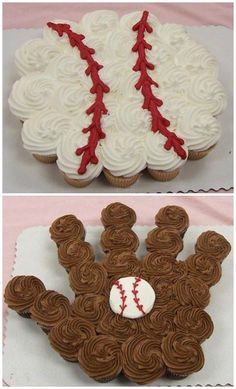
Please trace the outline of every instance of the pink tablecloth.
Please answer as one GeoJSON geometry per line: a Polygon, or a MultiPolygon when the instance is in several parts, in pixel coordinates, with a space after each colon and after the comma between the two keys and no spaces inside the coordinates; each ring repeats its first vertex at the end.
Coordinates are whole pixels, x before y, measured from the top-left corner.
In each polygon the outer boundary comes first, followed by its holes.
{"type": "Polygon", "coordinates": [[[80,20],[83,14],[98,9],[106,9],[115,10],[120,14],[139,10],[147,9],[158,17],[163,22],[171,22],[189,25],[222,25],[233,29],[233,3],[143,3],[68,3],[3,3],[3,28],[33,28],[40,27],[51,19],[59,18],[73,20],[80,20]]]}

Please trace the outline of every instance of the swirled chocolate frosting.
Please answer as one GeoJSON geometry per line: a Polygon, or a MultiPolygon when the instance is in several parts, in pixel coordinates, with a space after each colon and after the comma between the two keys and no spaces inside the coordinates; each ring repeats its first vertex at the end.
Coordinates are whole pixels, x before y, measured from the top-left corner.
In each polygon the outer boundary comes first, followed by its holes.
{"type": "Polygon", "coordinates": [[[152,310],[148,315],[146,315],[139,320],[139,325],[142,331],[150,335],[151,334],[161,338],[169,332],[174,330],[177,327],[174,323],[175,311],[170,309],[170,307],[168,307],[168,302],[166,305],[162,306],[157,306],[155,305],[152,310]]]}
{"type": "Polygon", "coordinates": [[[131,251],[125,251],[121,250],[117,251],[116,250],[108,253],[104,259],[103,258],[102,265],[103,265],[107,272],[109,277],[117,275],[119,278],[123,275],[127,276],[127,274],[131,274],[135,272],[135,270],[140,264],[135,254],[131,251]]]}
{"type": "Polygon", "coordinates": [[[151,337],[146,334],[142,334],[130,337],[122,346],[123,356],[123,371],[125,376],[130,380],[138,384],[147,384],[155,379],[164,375],[166,370],[165,365],[163,361],[160,343],[155,337],[151,337]]]}
{"type": "Polygon", "coordinates": [[[103,317],[101,321],[99,323],[96,329],[97,332],[106,335],[112,334],[119,342],[123,342],[129,337],[133,335],[137,335],[139,331],[138,323],[139,322],[131,319],[128,319],[118,314],[113,313],[109,310],[103,317]]]}
{"type": "Polygon", "coordinates": [[[197,253],[187,258],[186,263],[188,270],[188,272],[191,276],[198,277],[208,285],[209,287],[216,284],[220,279],[221,277],[221,266],[219,262],[217,262],[214,258],[202,253],[197,253]]]}
{"type": "Polygon", "coordinates": [[[68,318],[70,314],[71,310],[70,303],[68,299],[64,296],[54,291],[50,290],[46,290],[37,296],[35,300],[33,305],[30,310],[31,314],[31,318],[39,324],[43,328],[49,330],[57,324],[62,320],[68,318]]]}
{"type": "Polygon", "coordinates": [[[137,236],[134,231],[133,231],[128,227],[125,226],[121,227],[109,227],[104,231],[102,232],[101,237],[101,245],[105,253],[114,250],[120,250],[120,249],[133,251],[134,253],[137,249],[139,244],[139,240],[137,236]]]}
{"type": "Polygon", "coordinates": [[[209,288],[208,288],[207,284],[203,282],[198,278],[188,276],[182,278],[175,283],[173,287],[174,294],[181,305],[190,305],[195,307],[204,308],[208,305],[210,298],[209,288]]]}
{"type": "Polygon", "coordinates": [[[171,255],[175,257],[177,256],[180,251],[182,251],[183,247],[183,242],[180,236],[176,230],[171,228],[162,227],[158,227],[149,232],[147,236],[146,243],[147,250],[151,252],[155,251],[159,253],[163,253],[171,255]]]}
{"type": "Polygon", "coordinates": [[[81,367],[89,376],[97,381],[102,382],[107,382],[113,379],[118,376],[122,369],[122,359],[121,346],[114,336],[107,335],[100,335],[92,337],[87,341],[83,343],[85,344],[80,349],[78,353],[78,359],[81,367]]]}
{"type": "Polygon", "coordinates": [[[19,313],[23,313],[28,312],[33,304],[36,297],[41,293],[46,290],[46,289],[42,281],[37,278],[33,276],[16,276],[9,281],[5,289],[4,298],[7,305],[12,309],[19,313]]]}
{"type": "Polygon", "coordinates": [[[96,335],[95,329],[93,325],[89,322],[85,320],[78,318],[68,318],[70,319],[65,319],[59,322],[56,326],[52,328],[49,334],[49,340],[52,347],[65,359],[69,361],[76,362],[78,359],[77,355],[79,350],[83,345],[85,341],[96,335]]]}
{"type": "Polygon", "coordinates": [[[62,266],[68,270],[72,267],[78,264],[85,263],[93,262],[95,260],[95,256],[94,251],[91,245],[87,242],[86,242],[79,240],[71,239],[64,242],[59,246],[58,253],[59,261],[62,266]]]}
{"type": "Polygon", "coordinates": [[[62,243],[69,239],[75,239],[84,240],[85,235],[85,231],[82,222],[79,220],[73,215],[67,215],[60,217],[53,222],[49,230],[51,237],[51,238],[58,246],[62,243]]]}
{"type": "Polygon", "coordinates": [[[145,272],[150,275],[160,276],[164,276],[168,274],[171,274],[173,270],[175,262],[176,262],[174,256],[169,255],[165,253],[161,254],[155,251],[155,252],[148,253],[144,258],[143,261],[143,267],[145,272]]]}
{"type": "Polygon", "coordinates": [[[105,287],[107,276],[106,271],[103,266],[99,264],[94,262],[95,263],[83,263],[72,267],[69,273],[69,277],[70,285],[72,289],[76,295],[92,293],[99,293],[103,291],[105,287]]]}
{"type": "Polygon", "coordinates": [[[81,317],[94,324],[98,324],[107,311],[108,309],[108,297],[94,293],[95,294],[89,293],[91,294],[87,294],[81,295],[77,297],[72,305],[72,316],[75,317],[81,317]]]}
{"type": "Polygon", "coordinates": [[[213,323],[210,317],[206,312],[199,308],[196,308],[189,306],[185,307],[181,307],[178,309],[174,319],[174,322],[178,330],[184,334],[193,336],[195,338],[201,343],[205,340],[210,337],[213,331],[214,327],[213,323]]]}
{"type": "Polygon", "coordinates": [[[168,369],[172,374],[183,375],[187,375],[199,371],[203,367],[204,363],[204,355],[200,345],[197,340],[193,337],[186,335],[181,332],[170,332],[167,336],[163,338],[162,344],[161,346],[163,354],[163,359],[168,369]]]}
{"type": "Polygon", "coordinates": [[[181,207],[171,205],[173,206],[167,206],[160,209],[155,217],[155,224],[159,227],[171,227],[176,229],[182,237],[185,233],[189,226],[189,218],[185,210],[181,207]]]}
{"type": "Polygon", "coordinates": [[[231,249],[231,246],[229,242],[222,235],[217,233],[214,231],[209,231],[202,233],[197,240],[195,247],[196,253],[200,252],[204,254],[208,254],[214,257],[215,260],[217,260],[221,263],[224,259],[229,253],[231,249]]]}
{"type": "Polygon", "coordinates": [[[136,215],[133,209],[132,209],[124,204],[117,202],[109,204],[106,208],[105,207],[102,211],[101,216],[101,220],[103,224],[107,229],[107,227],[116,226],[127,226],[131,228],[135,223],[136,221],[136,215]]]}

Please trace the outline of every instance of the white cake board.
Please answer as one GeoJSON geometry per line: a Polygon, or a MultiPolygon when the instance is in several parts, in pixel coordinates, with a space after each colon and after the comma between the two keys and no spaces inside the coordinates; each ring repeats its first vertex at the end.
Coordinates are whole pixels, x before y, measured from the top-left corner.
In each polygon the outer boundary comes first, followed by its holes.
{"type": "MultiPolygon", "coordinates": [[[[204,45],[215,55],[220,65],[220,79],[223,83],[226,90],[228,101],[228,106],[225,112],[219,116],[223,131],[223,135],[214,150],[204,160],[194,161],[188,161],[177,178],[169,182],[158,182],[154,180],[146,173],[142,175],[139,181],[129,188],[122,189],[122,193],[133,192],[181,192],[215,189],[229,189],[233,187],[233,159],[232,155],[233,135],[233,31],[225,27],[219,26],[203,26],[201,27],[187,27],[189,33],[195,40],[204,45]]],[[[20,132],[22,125],[19,120],[10,113],[7,102],[13,83],[18,79],[14,63],[14,56],[15,50],[28,40],[42,36],[42,31],[38,29],[14,29],[3,31],[3,115],[3,192],[42,193],[58,192],[67,193],[119,193],[121,189],[110,186],[102,175],[86,188],[74,188],[65,183],[62,176],[59,172],[56,164],[48,165],[43,164],[34,159],[28,152],[23,149],[20,132]]]]}
{"type": "MultiPolygon", "coordinates": [[[[31,320],[23,319],[13,311],[9,310],[5,334],[6,334],[3,359],[3,378],[6,383],[11,386],[105,386],[92,380],[80,369],[79,365],[67,362],[60,357],[50,346],[46,335],[31,320]]],[[[222,265],[222,277],[219,283],[211,289],[211,299],[210,304],[206,309],[213,319],[214,325],[214,331],[210,339],[203,343],[203,348],[205,356],[205,364],[203,369],[183,380],[160,379],[153,382],[150,386],[165,386],[210,385],[214,386],[218,384],[224,385],[233,383],[233,255],[232,251],[222,265]]],[[[32,274],[42,279],[48,289],[54,289],[65,295],[73,302],[74,296],[69,286],[67,272],[58,264],[56,246],[49,237],[48,227],[34,227],[24,230],[19,236],[17,241],[15,265],[12,274],[13,276],[23,274],[28,275],[32,274]]],[[[195,242],[200,233],[210,229],[222,234],[232,243],[233,239],[233,227],[225,226],[206,226],[202,227],[190,227],[185,236],[186,243],[184,249],[179,258],[184,259],[193,252],[195,242]]],[[[103,254],[98,241],[103,227],[87,227],[86,240],[92,243],[95,249],[98,261],[102,258],[103,254]]],[[[140,246],[137,253],[140,259],[145,253],[144,241],[147,233],[153,226],[137,226],[133,228],[140,238],[140,246]]],[[[110,382],[107,386],[136,386],[122,376],[110,382]]]]}

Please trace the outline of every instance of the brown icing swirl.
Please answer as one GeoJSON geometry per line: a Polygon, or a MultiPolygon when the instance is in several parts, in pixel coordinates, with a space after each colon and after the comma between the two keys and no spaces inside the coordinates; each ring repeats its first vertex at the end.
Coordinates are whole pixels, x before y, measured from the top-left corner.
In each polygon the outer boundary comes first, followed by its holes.
{"type": "Polygon", "coordinates": [[[170,277],[151,277],[149,281],[154,290],[156,294],[156,304],[160,306],[166,305],[174,296],[173,287],[173,283],[170,277]]]}
{"type": "Polygon", "coordinates": [[[96,329],[97,332],[106,335],[112,334],[119,342],[123,342],[129,337],[133,335],[137,335],[139,331],[139,329],[138,324],[136,320],[126,318],[121,316],[121,315],[113,313],[110,309],[103,317],[101,321],[99,323],[96,329]]]}
{"type": "Polygon", "coordinates": [[[68,270],[72,267],[78,264],[83,263],[93,262],[95,260],[95,256],[94,251],[91,245],[87,242],[86,242],[72,238],[63,243],[59,245],[58,253],[59,261],[62,266],[68,270]]]}
{"type": "Polygon", "coordinates": [[[130,273],[134,272],[137,267],[138,265],[139,267],[139,262],[137,258],[133,252],[128,250],[126,251],[121,250],[117,251],[113,251],[109,252],[103,260],[102,263],[107,272],[109,277],[116,275],[120,276],[119,277],[119,278],[128,273],[130,273]]]}
{"type": "Polygon", "coordinates": [[[160,227],[161,228],[158,227],[149,232],[147,236],[146,243],[147,250],[151,252],[156,251],[163,254],[164,253],[171,255],[175,257],[177,256],[179,252],[183,249],[183,242],[180,236],[176,230],[172,228],[160,227]]]}
{"type": "Polygon", "coordinates": [[[109,204],[106,208],[105,207],[102,211],[101,216],[101,220],[103,224],[106,228],[112,226],[127,226],[131,228],[135,223],[136,221],[136,215],[133,209],[132,209],[124,204],[117,202],[109,204]]]}
{"type": "Polygon", "coordinates": [[[147,333],[148,334],[154,333],[153,334],[153,335],[161,337],[165,335],[169,332],[175,330],[174,318],[175,316],[175,311],[168,308],[168,304],[164,306],[154,306],[150,314],[143,316],[139,321],[139,325],[142,331],[147,333]]]}
{"type": "Polygon", "coordinates": [[[192,276],[198,277],[208,285],[209,287],[216,284],[220,279],[221,277],[221,267],[220,263],[215,260],[214,258],[202,253],[198,253],[187,258],[186,263],[188,269],[188,273],[192,276]]]}
{"type": "Polygon", "coordinates": [[[46,290],[46,289],[42,281],[37,278],[33,276],[16,276],[9,281],[5,289],[4,298],[7,305],[12,309],[19,313],[27,313],[30,309],[33,304],[36,297],[42,292],[46,290]]]}
{"type": "Polygon", "coordinates": [[[172,374],[183,375],[187,375],[199,371],[203,367],[204,363],[204,355],[200,345],[196,339],[190,336],[185,335],[181,332],[170,332],[167,336],[163,338],[162,345],[161,345],[163,353],[163,359],[168,369],[172,374]]]}
{"type": "Polygon", "coordinates": [[[97,263],[93,262],[94,263],[85,263],[79,264],[71,268],[69,275],[70,286],[76,295],[92,293],[100,293],[104,288],[106,283],[107,275],[106,271],[103,266],[97,263]]]}
{"type": "Polygon", "coordinates": [[[173,256],[163,253],[165,254],[160,254],[156,252],[151,252],[146,255],[143,260],[143,264],[144,270],[148,274],[158,276],[164,276],[168,274],[172,273],[175,261],[175,259],[173,256]]]}
{"type": "Polygon", "coordinates": [[[122,345],[123,357],[123,371],[125,376],[130,380],[138,384],[146,384],[164,375],[166,370],[165,365],[162,358],[162,354],[159,341],[155,337],[151,337],[146,334],[139,334],[141,335],[131,337],[122,345]]]}
{"type": "Polygon", "coordinates": [[[104,231],[103,232],[101,236],[101,245],[105,253],[114,250],[118,250],[122,248],[125,250],[136,251],[138,247],[139,243],[139,240],[137,236],[129,227],[124,226],[120,227],[109,227],[104,231]]]}
{"type": "Polygon", "coordinates": [[[201,252],[204,254],[208,254],[214,257],[214,259],[219,261],[221,263],[231,250],[231,246],[229,242],[222,235],[217,233],[214,231],[206,231],[199,236],[196,243],[195,247],[196,253],[201,252]]]}
{"type": "Polygon", "coordinates": [[[73,215],[64,215],[64,216],[57,218],[52,224],[49,230],[49,231],[51,235],[51,239],[55,241],[55,242],[58,246],[62,243],[69,239],[75,238],[74,239],[84,240],[85,235],[85,231],[82,222],[79,220],[73,215]]]}
{"type": "Polygon", "coordinates": [[[180,303],[182,305],[190,305],[195,307],[204,308],[209,304],[210,296],[209,289],[206,283],[197,278],[188,276],[182,278],[175,283],[173,287],[176,298],[180,303]]]}
{"type": "Polygon", "coordinates": [[[92,294],[87,294],[81,295],[77,297],[72,305],[72,316],[75,317],[81,317],[94,324],[98,324],[104,315],[107,311],[108,307],[108,299],[105,295],[94,294],[90,293],[92,294]]]}
{"type": "Polygon", "coordinates": [[[174,322],[179,331],[180,331],[186,335],[190,335],[197,339],[201,344],[205,340],[210,337],[213,331],[214,327],[213,323],[210,317],[206,312],[199,308],[194,308],[190,306],[185,307],[180,307],[177,311],[176,315],[174,319],[174,322]]]}
{"type": "Polygon", "coordinates": [[[57,324],[62,320],[68,318],[70,314],[71,310],[70,303],[68,299],[64,296],[54,291],[50,290],[46,290],[37,296],[32,307],[30,311],[31,313],[31,318],[39,324],[43,329],[49,330],[57,324]]]}
{"type": "Polygon", "coordinates": [[[113,336],[105,335],[98,335],[91,338],[84,343],[83,347],[79,349],[78,355],[78,359],[81,367],[89,376],[97,381],[102,382],[107,382],[113,379],[118,376],[122,369],[122,359],[121,346],[113,336]]]}
{"type": "Polygon", "coordinates": [[[54,327],[51,330],[49,334],[49,340],[53,348],[66,360],[74,362],[78,361],[78,351],[83,345],[85,341],[96,335],[95,329],[93,325],[87,321],[79,318],[70,318],[61,321],[54,327]]]}
{"type": "Polygon", "coordinates": [[[176,206],[167,206],[162,208],[161,208],[155,217],[155,224],[159,227],[172,227],[176,229],[180,234],[182,238],[186,231],[189,226],[189,218],[186,212],[182,207],[176,206]]]}

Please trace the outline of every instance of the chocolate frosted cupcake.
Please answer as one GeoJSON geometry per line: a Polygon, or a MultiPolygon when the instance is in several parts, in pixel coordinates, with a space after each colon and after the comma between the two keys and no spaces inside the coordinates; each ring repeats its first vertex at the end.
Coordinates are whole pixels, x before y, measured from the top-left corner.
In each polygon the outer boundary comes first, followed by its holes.
{"type": "Polygon", "coordinates": [[[60,264],[65,268],[68,273],[72,267],[78,264],[85,263],[92,263],[95,259],[95,254],[93,249],[91,245],[87,242],[86,242],[72,238],[60,244],[58,251],[58,256],[60,264]]]}
{"type": "Polygon", "coordinates": [[[202,233],[197,240],[195,247],[195,250],[198,254],[198,252],[202,252],[204,254],[208,254],[214,257],[214,259],[220,262],[221,263],[231,250],[231,246],[229,242],[222,235],[217,233],[214,231],[207,231],[203,233],[202,233]]]}
{"type": "Polygon", "coordinates": [[[212,321],[208,313],[203,310],[199,308],[195,308],[190,306],[184,307],[179,307],[174,318],[174,322],[177,329],[184,334],[192,336],[196,339],[201,343],[210,337],[213,332],[214,326],[212,321]]]}
{"type": "Polygon", "coordinates": [[[70,303],[68,299],[64,296],[54,291],[50,290],[46,290],[46,291],[37,296],[32,307],[30,311],[31,313],[31,317],[42,329],[46,334],[56,325],[62,320],[67,318],[70,316],[71,310],[70,303]]]}
{"type": "Polygon", "coordinates": [[[183,246],[183,242],[180,236],[177,231],[173,228],[163,227],[158,227],[149,232],[146,239],[146,246],[148,251],[153,252],[151,251],[155,251],[158,253],[164,253],[174,256],[172,257],[176,257],[181,250],[182,252],[183,246]]]}
{"type": "Polygon", "coordinates": [[[78,362],[78,351],[83,345],[85,341],[96,335],[95,329],[93,325],[89,322],[85,320],[78,318],[71,318],[60,321],[56,326],[54,326],[51,330],[49,334],[49,340],[52,347],[66,360],[72,362],[78,362]]]}
{"type": "Polygon", "coordinates": [[[186,212],[182,207],[176,206],[167,206],[160,209],[155,217],[155,224],[159,227],[171,227],[176,229],[182,237],[183,237],[185,233],[189,226],[189,218],[186,212]]]}
{"type": "Polygon", "coordinates": [[[105,207],[102,211],[101,216],[101,220],[105,228],[113,226],[127,226],[131,228],[135,223],[136,221],[136,215],[133,209],[132,209],[124,204],[117,202],[109,204],[106,208],[105,207]]]}
{"type": "Polygon", "coordinates": [[[37,278],[33,276],[16,276],[11,280],[9,281],[5,289],[4,298],[5,301],[8,306],[15,311],[21,316],[27,318],[31,318],[30,310],[37,296],[41,293],[46,290],[46,289],[42,281],[37,278]]]}
{"type": "Polygon", "coordinates": [[[134,273],[137,268],[140,264],[135,254],[131,251],[125,251],[121,250],[117,251],[116,250],[108,253],[105,257],[102,262],[103,267],[105,268],[109,277],[112,277],[116,275],[120,277],[125,275],[134,273]]]}
{"type": "Polygon", "coordinates": [[[106,313],[98,324],[99,325],[95,328],[97,332],[104,335],[108,335],[112,334],[117,340],[117,341],[122,343],[127,340],[130,336],[137,335],[138,335],[139,331],[138,322],[134,320],[126,318],[118,314],[116,314],[109,309],[108,308],[106,313]]]}
{"type": "Polygon", "coordinates": [[[214,258],[202,253],[198,253],[193,255],[189,256],[185,262],[187,266],[189,275],[200,278],[202,281],[206,283],[209,287],[214,285],[220,280],[221,276],[221,267],[220,263],[215,260],[214,258]]]}
{"type": "Polygon", "coordinates": [[[161,346],[162,350],[162,354],[163,360],[167,367],[168,375],[174,378],[184,378],[193,373],[199,371],[203,367],[204,363],[204,355],[200,345],[198,341],[192,336],[186,335],[181,332],[170,332],[165,338],[164,336],[161,346]]]}
{"type": "Polygon", "coordinates": [[[79,220],[73,215],[67,215],[60,217],[53,222],[49,230],[50,234],[51,234],[51,238],[57,245],[59,248],[59,245],[69,239],[73,239],[84,240],[85,235],[85,231],[82,222],[79,220]]]}
{"type": "Polygon", "coordinates": [[[74,317],[79,317],[84,319],[95,325],[98,324],[107,311],[108,307],[108,299],[107,297],[103,295],[96,294],[89,293],[91,294],[87,294],[81,295],[77,297],[72,305],[72,311],[71,316],[74,317]]]}
{"type": "Polygon", "coordinates": [[[122,369],[122,357],[121,346],[119,342],[113,336],[107,335],[100,335],[89,338],[89,340],[84,343],[83,347],[79,349],[78,355],[78,359],[81,367],[90,377],[99,382],[105,383],[110,381],[117,377],[120,373],[122,369]]]}
{"type": "Polygon", "coordinates": [[[120,249],[133,251],[134,252],[136,251],[139,245],[139,240],[136,234],[128,227],[124,226],[120,227],[114,227],[116,226],[112,227],[108,227],[105,231],[102,232],[101,237],[101,245],[104,252],[108,252],[114,250],[120,250],[120,249]]]}
{"type": "Polygon", "coordinates": [[[82,294],[95,293],[99,293],[103,291],[105,287],[107,276],[106,271],[103,266],[97,263],[83,263],[76,266],[72,267],[69,273],[69,277],[70,285],[76,296],[82,294]]]}
{"type": "Polygon", "coordinates": [[[210,298],[209,288],[206,283],[195,277],[188,276],[180,279],[174,284],[173,288],[177,301],[179,301],[181,305],[190,305],[195,307],[204,308],[209,304],[210,298]]]}
{"type": "Polygon", "coordinates": [[[155,337],[151,337],[146,334],[141,334],[136,336],[131,337],[122,345],[123,359],[123,372],[126,377],[130,380],[138,384],[144,385],[164,375],[166,370],[165,365],[163,361],[160,343],[155,337]]]}
{"type": "Polygon", "coordinates": [[[149,275],[152,276],[164,276],[173,272],[174,265],[176,261],[175,262],[175,257],[167,254],[161,254],[154,251],[147,254],[145,256],[143,260],[143,264],[144,272],[149,275]]]}
{"type": "Polygon", "coordinates": [[[151,334],[161,342],[163,336],[165,336],[169,331],[174,331],[176,327],[174,323],[175,311],[171,309],[170,304],[165,304],[167,305],[155,307],[151,312],[140,319],[138,324],[142,331],[149,335],[151,334]]]}

